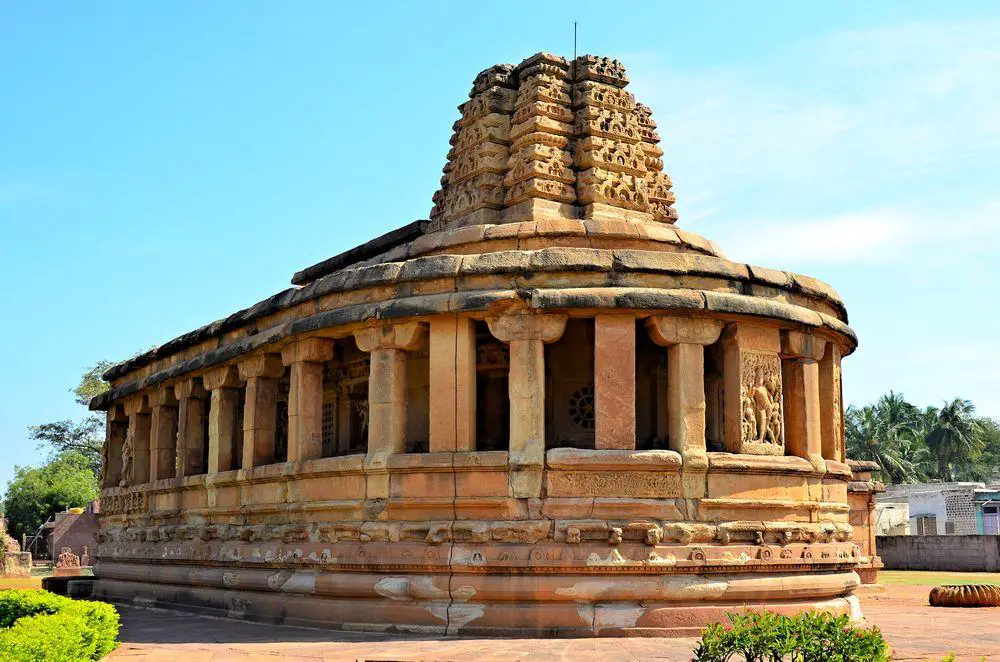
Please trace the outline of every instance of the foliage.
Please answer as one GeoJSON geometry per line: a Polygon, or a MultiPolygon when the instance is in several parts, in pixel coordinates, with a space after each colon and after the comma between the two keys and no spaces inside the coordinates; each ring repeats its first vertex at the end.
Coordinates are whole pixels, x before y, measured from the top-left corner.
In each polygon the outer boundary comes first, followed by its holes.
{"type": "Polygon", "coordinates": [[[969,401],[958,398],[944,403],[941,408],[929,407],[921,409],[907,402],[901,394],[890,391],[874,403],[859,407],[849,406],[845,414],[845,430],[848,456],[853,459],[874,461],[881,466],[883,476],[892,483],[906,483],[930,480],[959,481],[988,481],[1000,478],[1000,424],[989,418],[975,417],[975,406],[969,401]]]}
{"type": "Polygon", "coordinates": [[[15,476],[8,484],[3,508],[9,521],[9,530],[16,539],[23,533],[31,535],[52,515],[67,508],[85,506],[98,496],[98,484],[88,459],[79,453],[70,451],[58,455],[42,467],[15,467],[15,476]]]}
{"type": "Polygon", "coordinates": [[[29,591],[7,590],[0,592],[0,659],[13,661],[56,662],[100,659],[116,648],[119,628],[119,616],[113,606],[100,602],[73,600],[44,591],[29,591]]]}
{"type": "Polygon", "coordinates": [[[80,383],[72,390],[78,403],[84,406],[88,406],[91,399],[96,396],[106,391],[110,388],[110,384],[103,379],[103,373],[115,364],[112,361],[102,360],[96,363],[85,371],[81,378],[80,383]]]}
{"type": "Polygon", "coordinates": [[[77,453],[86,458],[88,466],[96,477],[100,474],[104,429],[104,422],[98,416],[88,416],[78,423],[68,420],[58,421],[30,427],[29,437],[33,440],[40,442],[40,446],[48,447],[55,456],[69,451],[77,453]]]}
{"type": "Polygon", "coordinates": [[[889,649],[878,628],[866,629],[852,627],[848,615],[835,616],[827,613],[806,612],[791,618],[765,611],[760,613],[726,614],[733,626],[729,629],[720,624],[713,624],[703,631],[702,638],[695,650],[695,662],[727,662],[731,660],[743,660],[747,662],[777,662],[787,660],[794,662],[876,662],[889,660],[889,649]]]}

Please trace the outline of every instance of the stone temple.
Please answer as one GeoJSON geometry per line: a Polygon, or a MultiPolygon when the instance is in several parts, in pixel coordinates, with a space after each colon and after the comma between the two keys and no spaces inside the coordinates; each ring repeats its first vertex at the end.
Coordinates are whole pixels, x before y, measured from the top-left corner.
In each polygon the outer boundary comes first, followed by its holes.
{"type": "Polygon", "coordinates": [[[716,244],[679,227],[651,109],[634,100],[621,62],[587,55],[572,61],[541,52],[516,65],[496,65],[479,74],[461,111],[429,220],[408,225],[293,275],[293,287],[107,370],[112,388],[90,404],[108,415],[95,594],[107,599],[248,619],[349,629],[483,635],[574,636],[690,633],[745,606],[789,613],[815,609],[861,616],[854,591],[867,556],[852,536],[842,421],[841,361],[857,344],[839,294],[814,278],[729,261],[716,244]]]}

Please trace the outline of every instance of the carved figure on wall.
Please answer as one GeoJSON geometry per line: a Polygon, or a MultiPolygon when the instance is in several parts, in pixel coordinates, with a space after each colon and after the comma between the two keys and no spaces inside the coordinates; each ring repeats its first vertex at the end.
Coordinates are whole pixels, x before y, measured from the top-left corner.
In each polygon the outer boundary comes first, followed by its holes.
{"type": "Polygon", "coordinates": [[[754,352],[747,352],[744,356],[744,377],[741,390],[742,408],[742,434],[744,442],[773,444],[782,445],[782,425],[780,367],[780,361],[777,356],[754,352]]]}
{"type": "Polygon", "coordinates": [[[130,426],[125,438],[122,449],[122,468],[121,479],[119,485],[123,487],[129,485],[131,482],[133,466],[134,442],[134,433],[130,426]]]}

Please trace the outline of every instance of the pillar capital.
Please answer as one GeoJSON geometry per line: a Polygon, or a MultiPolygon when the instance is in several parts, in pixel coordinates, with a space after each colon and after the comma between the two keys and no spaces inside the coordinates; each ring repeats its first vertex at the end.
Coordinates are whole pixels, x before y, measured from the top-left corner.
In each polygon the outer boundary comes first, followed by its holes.
{"type": "Polygon", "coordinates": [[[421,346],[425,336],[426,328],[424,324],[417,322],[396,323],[386,322],[375,326],[366,327],[355,331],[354,335],[358,348],[365,352],[371,352],[377,349],[397,349],[409,351],[415,350],[421,346]]]}
{"type": "Polygon", "coordinates": [[[781,330],[781,353],[787,357],[804,358],[818,361],[822,359],[826,351],[827,341],[805,332],[789,330],[781,330]]]}
{"type": "Polygon", "coordinates": [[[166,386],[151,391],[148,397],[150,406],[155,407],[169,406],[174,407],[178,406],[178,402],[174,390],[173,386],[166,386]]]}
{"type": "Polygon", "coordinates": [[[282,349],[281,358],[284,365],[290,365],[303,362],[322,363],[333,359],[334,342],[330,339],[326,338],[311,337],[298,340],[282,349]]]}
{"type": "Polygon", "coordinates": [[[239,364],[238,369],[240,379],[245,381],[251,378],[263,378],[276,379],[283,376],[285,368],[282,361],[281,355],[272,353],[260,354],[249,357],[239,364]]]}
{"type": "Polygon", "coordinates": [[[724,322],[718,319],[683,316],[654,315],[646,319],[646,327],[653,341],[662,346],[668,346],[683,343],[701,345],[710,345],[718,340],[724,326],[724,322]]]}
{"type": "Polygon", "coordinates": [[[125,414],[130,417],[139,413],[150,413],[149,398],[147,394],[137,394],[124,399],[123,404],[125,414]]]}
{"type": "Polygon", "coordinates": [[[206,399],[210,396],[203,385],[202,379],[188,379],[173,385],[175,396],[178,400],[185,399],[206,399]]]}
{"type": "Polygon", "coordinates": [[[524,311],[510,314],[504,314],[486,318],[491,333],[498,339],[506,343],[522,340],[540,340],[545,343],[552,343],[557,341],[562,337],[568,317],[564,314],[548,313],[533,313],[524,311]]]}
{"type": "Polygon", "coordinates": [[[213,391],[222,388],[235,388],[241,386],[241,384],[236,366],[226,365],[214,369],[204,374],[202,378],[205,389],[209,391],[213,391]]]}

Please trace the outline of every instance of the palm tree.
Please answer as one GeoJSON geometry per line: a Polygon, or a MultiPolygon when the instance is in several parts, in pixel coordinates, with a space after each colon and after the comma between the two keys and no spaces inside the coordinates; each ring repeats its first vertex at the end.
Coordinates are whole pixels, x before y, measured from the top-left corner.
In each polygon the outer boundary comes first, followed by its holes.
{"type": "Polygon", "coordinates": [[[848,455],[853,459],[875,461],[884,473],[892,483],[916,482],[924,478],[922,467],[927,461],[926,449],[922,449],[914,433],[914,414],[917,410],[891,391],[874,405],[866,405],[860,408],[849,406],[845,415],[845,426],[848,455]]]}
{"type": "Polygon", "coordinates": [[[971,401],[957,398],[945,403],[937,413],[937,418],[933,427],[926,436],[926,442],[937,461],[939,476],[944,480],[954,480],[956,473],[974,462],[983,451],[985,431],[983,423],[974,416],[975,406],[971,401]]]}

